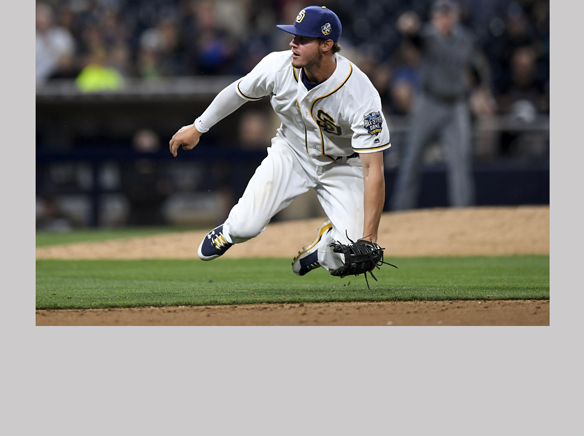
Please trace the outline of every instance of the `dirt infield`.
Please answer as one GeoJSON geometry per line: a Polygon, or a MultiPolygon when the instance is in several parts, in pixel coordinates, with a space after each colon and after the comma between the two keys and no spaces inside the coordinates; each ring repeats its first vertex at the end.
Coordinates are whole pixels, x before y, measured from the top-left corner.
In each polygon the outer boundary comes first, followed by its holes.
{"type": "MultiPolygon", "coordinates": [[[[128,309],[36,311],[37,325],[281,325],[343,325],[350,326],[379,325],[539,325],[549,325],[549,301],[448,301],[442,302],[329,303],[185,307],[128,309]]],[[[479,255],[549,254],[549,206],[456,209],[438,209],[384,214],[381,221],[379,241],[386,249],[386,256],[454,256],[479,255]]],[[[196,250],[204,232],[186,233],[108,241],[99,243],[83,243],[37,248],[36,259],[146,259],[161,258],[190,259],[197,258],[196,250]]],[[[299,242],[309,244],[323,219],[271,223],[260,236],[244,244],[234,246],[225,256],[229,258],[266,256],[291,257],[300,249],[299,242]]]]}
{"type": "Polygon", "coordinates": [[[549,300],[499,301],[441,301],[383,302],[268,304],[229,306],[173,307],[150,307],[146,308],[37,311],[37,326],[57,325],[68,326],[488,326],[549,326],[549,300]]]}

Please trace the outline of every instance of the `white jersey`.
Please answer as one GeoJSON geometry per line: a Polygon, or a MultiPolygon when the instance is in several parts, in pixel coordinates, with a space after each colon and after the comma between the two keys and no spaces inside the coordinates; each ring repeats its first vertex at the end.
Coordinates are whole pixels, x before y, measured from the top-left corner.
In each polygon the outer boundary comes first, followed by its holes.
{"type": "Polygon", "coordinates": [[[331,230],[319,235],[317,245],[319,265],[332,271],[342,265],[343,255],[333,251],[330,245],[334,240],[345,243],[363,237],[365,211],[364,194],[365,188],[362,165],[358,159],[348,159],[358,153],[372,153],[390,148],[390,135],[383,115],[379,94],[365,74],[345,58],[335,53],[337,67],[330,78],[308,90],[302,80],[303,69],[293,68],[291,51],[270,53],[248,74],[221,91],[201,116],[194,121],[199,132],[203,133],[246,102],[268,97],[281,123],[265,158],[255,172],[238,202],[231,210],[222,230],[229,238],[229,243],[242,243],[260,234],[273,216],[286,207],[296,198],[310,189],[314,190],[331,224],[324,227],[331,230]]]}
{"type": "Polygon", "coordinates": [[[315,164],[320,166],[328,164],[343,156],[349,156],[356,152],[367,153],[385,150],[390,147],[390,135],[383,114],[380,96],[367,76],[357,67],[342,56],[336,53],[337,66],[332,76],[310,90],[306,89],[301,77],[302,69],[292,67],[291,50],[274,52],[263,58],[251,72],[236,82],[236,90],[242,98],[253,101],[269,96],[272,107],[282,122],[276,135],[293,147],[309,155],[315,164]]]}

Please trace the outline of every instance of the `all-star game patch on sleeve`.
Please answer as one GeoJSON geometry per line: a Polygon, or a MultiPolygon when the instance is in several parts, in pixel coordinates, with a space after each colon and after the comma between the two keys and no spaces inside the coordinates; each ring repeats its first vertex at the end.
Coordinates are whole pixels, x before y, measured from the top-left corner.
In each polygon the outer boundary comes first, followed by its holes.
{"type": "Polygon", "coordinates": [[[370,135],[377,135],[382,132],[383,119],[379,111],[374,111],[369,113],[364,116],[364,126],[370,135]]]}
{"type": "Polygon", "coordinates": [[[366,153],[384,150],[391,147],[389,130],[381,108],[381,103],[379,98],[374,98],[370,104],[361,108],[354,120],[353,129],[352,146],[355,151],[361,153],[366,153]]]}

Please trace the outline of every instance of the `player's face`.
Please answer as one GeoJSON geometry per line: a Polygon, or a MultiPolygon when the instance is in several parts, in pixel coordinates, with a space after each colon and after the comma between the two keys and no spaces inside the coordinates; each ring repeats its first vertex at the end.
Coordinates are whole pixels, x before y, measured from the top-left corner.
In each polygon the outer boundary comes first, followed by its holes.
{"type": "Polygon", "coordinates": [[[292,51],[292,65],[296,68],[308,68],[319,64],[322,58],[322,54],[319,42],[317,38],[312,38],[295,35],[293,39],[289,44],[292,51]]]}

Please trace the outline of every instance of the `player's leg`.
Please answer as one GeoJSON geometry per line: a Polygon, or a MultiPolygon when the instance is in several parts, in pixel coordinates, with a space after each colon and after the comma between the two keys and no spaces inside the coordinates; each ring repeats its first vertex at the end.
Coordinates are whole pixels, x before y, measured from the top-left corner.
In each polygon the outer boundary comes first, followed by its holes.
{"type": "Polygon", "coordinates": [[[363,170],[360,165],[339,164],[335,163],[320,169],[316,189],[318,198],[329,220],[319,228],[316,240],[310,245],[304,248],[293,261],[293,271],[299,275],[303,275],[315,268],[321,266],[328,270],[332,270],[342,266],[343,262],[342,254],[333,252],[329,244],[337,240],[348,244],[350,239],[355,241],[363,236],[364,210],[363,170]]]}
{"type": "Polygon", "coordinates": [[[310,181],[303,174],[303,170],[294,152],[287,146],[275,139],[268,151],[268,155],[256,170],[238,203],[232,208],[226,221],[220,226],[208,233],[199,247],[199,257],[204,260],[211,260],[220,256],[235,243],[242,243],[260,234],[275,214],[290,204],[294,198],[310,189],[310,181]]]}
{"type": "Polygon", "coordinates": [[[474,204],[474,184],[472,172],[472,154],[471,125],[468,105],[464,102],[460,102],[453,108],[451,117],[448,123],[443,126],[442,133],[442,140],[445,145],[447,164],[448,162],[448,183],[449,201],[452,207],[465,207],[474,204]]]}
{"type": "Polygon", "coordinates": [[[350,240],[355,241],[363,237],[364,215],[364,193],[363,170],[360,165],[334,164],[321,177],[317,192],[322,205],[332,224],[332,230],[325,235],[319,249],[319,259],[322,267],[330,271],[338,268],[343,265],[343,254],[333,252],[330,244],[335,241],[339,241],[344,244],[349,244],[350,240]]]}
{"type": "Polygon", "coordinates": [[[311,186],[310,180],[304,173],[304,169],[298,160],[294,151],[286,145],[278,141],[274,141],[272,146],[268,150],[268,155],[257,169],[248,184],[242,196],[237,203],[231,210],[225,224],[232,239],[236,243],[244,242],[259,235],[265,228],[273,216],[286,207],[299,195],[308,191],[311,186]]]}
{"type": "Polygon", "coordinates": [[[416,95],[413,111],[409,119],[409,131],[403,148],[400,144],[400,162],[397,171],[396,182],[391,202],[392,210],[407,210],[416,207],[420,181],[420,172],[424,147],[435,134],[444,116],[443,108],[422,95],[416,95]]]}
{"type": "Polygon", "coordinates": [[[293,258],[292,266],[293,272],[298,275],[302,276],[315,269],[321,266],[319,259],[318,249],[323,238],[331,231],[332,227],[331,221],[327,219],[318,229],[316,239],[310,244],[304,247],[299,251],[297,256],[293,258]]]}

